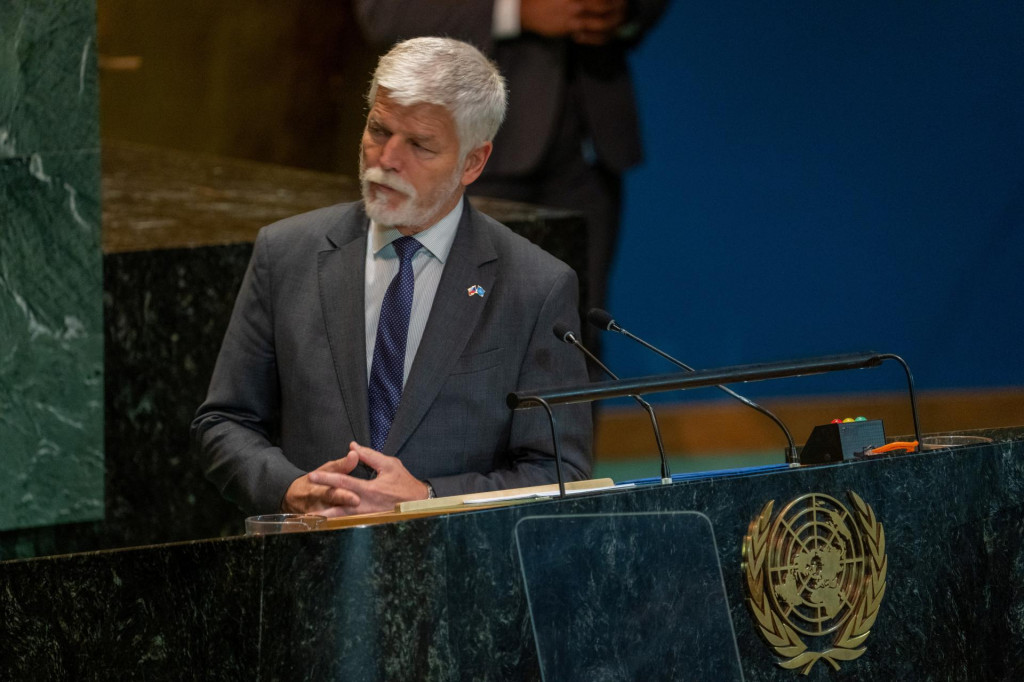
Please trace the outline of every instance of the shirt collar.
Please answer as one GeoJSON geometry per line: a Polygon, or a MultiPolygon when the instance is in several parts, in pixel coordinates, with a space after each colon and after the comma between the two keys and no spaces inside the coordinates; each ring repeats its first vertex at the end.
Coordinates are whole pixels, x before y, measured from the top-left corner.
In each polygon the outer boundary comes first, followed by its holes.
{"type": "MultiPolygon", "coordinates": [[[[443,264],[449,255],[463,211],[464,200],[460,199],[452,210],[438,222],[413,236],[429,252],[443,264]]],[[[371,219],[369,231],[372,252],[374,256],[380,256],[380,251],[402,235],[396,228],[384,228],[379,226],[371,219]]]]}

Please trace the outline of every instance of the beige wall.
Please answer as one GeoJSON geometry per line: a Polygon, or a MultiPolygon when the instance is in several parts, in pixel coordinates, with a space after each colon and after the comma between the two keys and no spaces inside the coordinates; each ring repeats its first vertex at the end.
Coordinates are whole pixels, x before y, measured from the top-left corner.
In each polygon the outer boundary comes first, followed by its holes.
{"type": "Polygon", "coordinates": [[[175,0],[158,4],[141,0],[98,0],[98,41],[100,53],[101,134],[103,138],[145,143],[163,147],[353,174],[363,115],[362,97],[376,56],[367,52],[351,18],[347,3],[328,0],[175,0]]]}

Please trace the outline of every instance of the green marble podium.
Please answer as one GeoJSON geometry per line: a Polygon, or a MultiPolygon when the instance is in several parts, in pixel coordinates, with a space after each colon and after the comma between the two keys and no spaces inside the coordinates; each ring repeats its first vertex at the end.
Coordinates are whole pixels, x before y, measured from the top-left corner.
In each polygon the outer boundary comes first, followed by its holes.
{"type": "MultiPolygon", "coordinates": [[[[778,504],[812,492],[842,498],[851,490],[871,506],[885,532],[888,567],[886,593],[860,659],[842,663],[838,671],[820,662],[804,680],[1020,680],[1024,674],[1024,427],[985,431],[993,443],[877,460],[762,472],[619,489],[577,498],[544,501],[377,525],[291,535],[229,538],[0,563],[1,679],[113,679],[532,680],[540,674],[513,536],[517,522],[536,516],[681,511],[698,511],[710,519],[745,680],[792,680],[800,673],[782,668],[748,613],[740,549],[749,525],[770,499],[778,504]]],[[[632,552],[660,552],[659,547],[636,537],[632,552]]],[[[717,671],[695,668],[690,679],[715,680],[717,671]]],[[[667,632],[693,624],[682,617],[662,623],[667,632]]],[[[679,566],[678,581],[692,580],[685,566],[679,566]]],[[[620,576],[624,590],[636,579],[627,573],[620,576]]]]}

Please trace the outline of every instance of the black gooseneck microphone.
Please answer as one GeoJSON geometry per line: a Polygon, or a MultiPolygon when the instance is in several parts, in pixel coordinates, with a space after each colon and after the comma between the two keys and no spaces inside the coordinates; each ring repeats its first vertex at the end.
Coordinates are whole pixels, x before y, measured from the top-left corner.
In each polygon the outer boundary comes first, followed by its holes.
{"type": "MultiPolygon", "coordinates": [[[[688,372],[695,372],[693,368],[689,366],[619,326],[607,311],[597,308],[592,308],[586,316],[588,322],[601,330],[612,331],[623,335],[649,349],[675,365],[688,372]]],[[[795,467],[799,463],[796,446],[791,433],[785,425],[774,413],[723,385],[716,385],[719,389],[771,419],[783,432],[787,440],[786,462],[795,467]]]]}
{"type": "MultiPolygon", "coordinates": [[[[666,484],[671,483],[671,475],[665,452],[658,422],[652,406],[638,395],[630,395],[649,415],[656,440],[661,463],[661,475],[662,483],[666,484]]],[[[553,332],[557,338],[564,342],[574,346],[593,362],[604,372],[614,380],[620,379],[578,340],[572,330],[562,322],[554,324],[553,332]]]]}

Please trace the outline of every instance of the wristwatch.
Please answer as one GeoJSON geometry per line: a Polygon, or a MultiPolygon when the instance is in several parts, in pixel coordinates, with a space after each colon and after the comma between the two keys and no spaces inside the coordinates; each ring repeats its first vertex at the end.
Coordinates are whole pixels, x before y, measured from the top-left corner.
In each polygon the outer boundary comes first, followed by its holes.
{"type": "Polygon", "coordinates": [[[432,499],[436,498],[435,492],[432,486],[428,481],[424,481],[427,489],[427,499],[432,499]]]}

